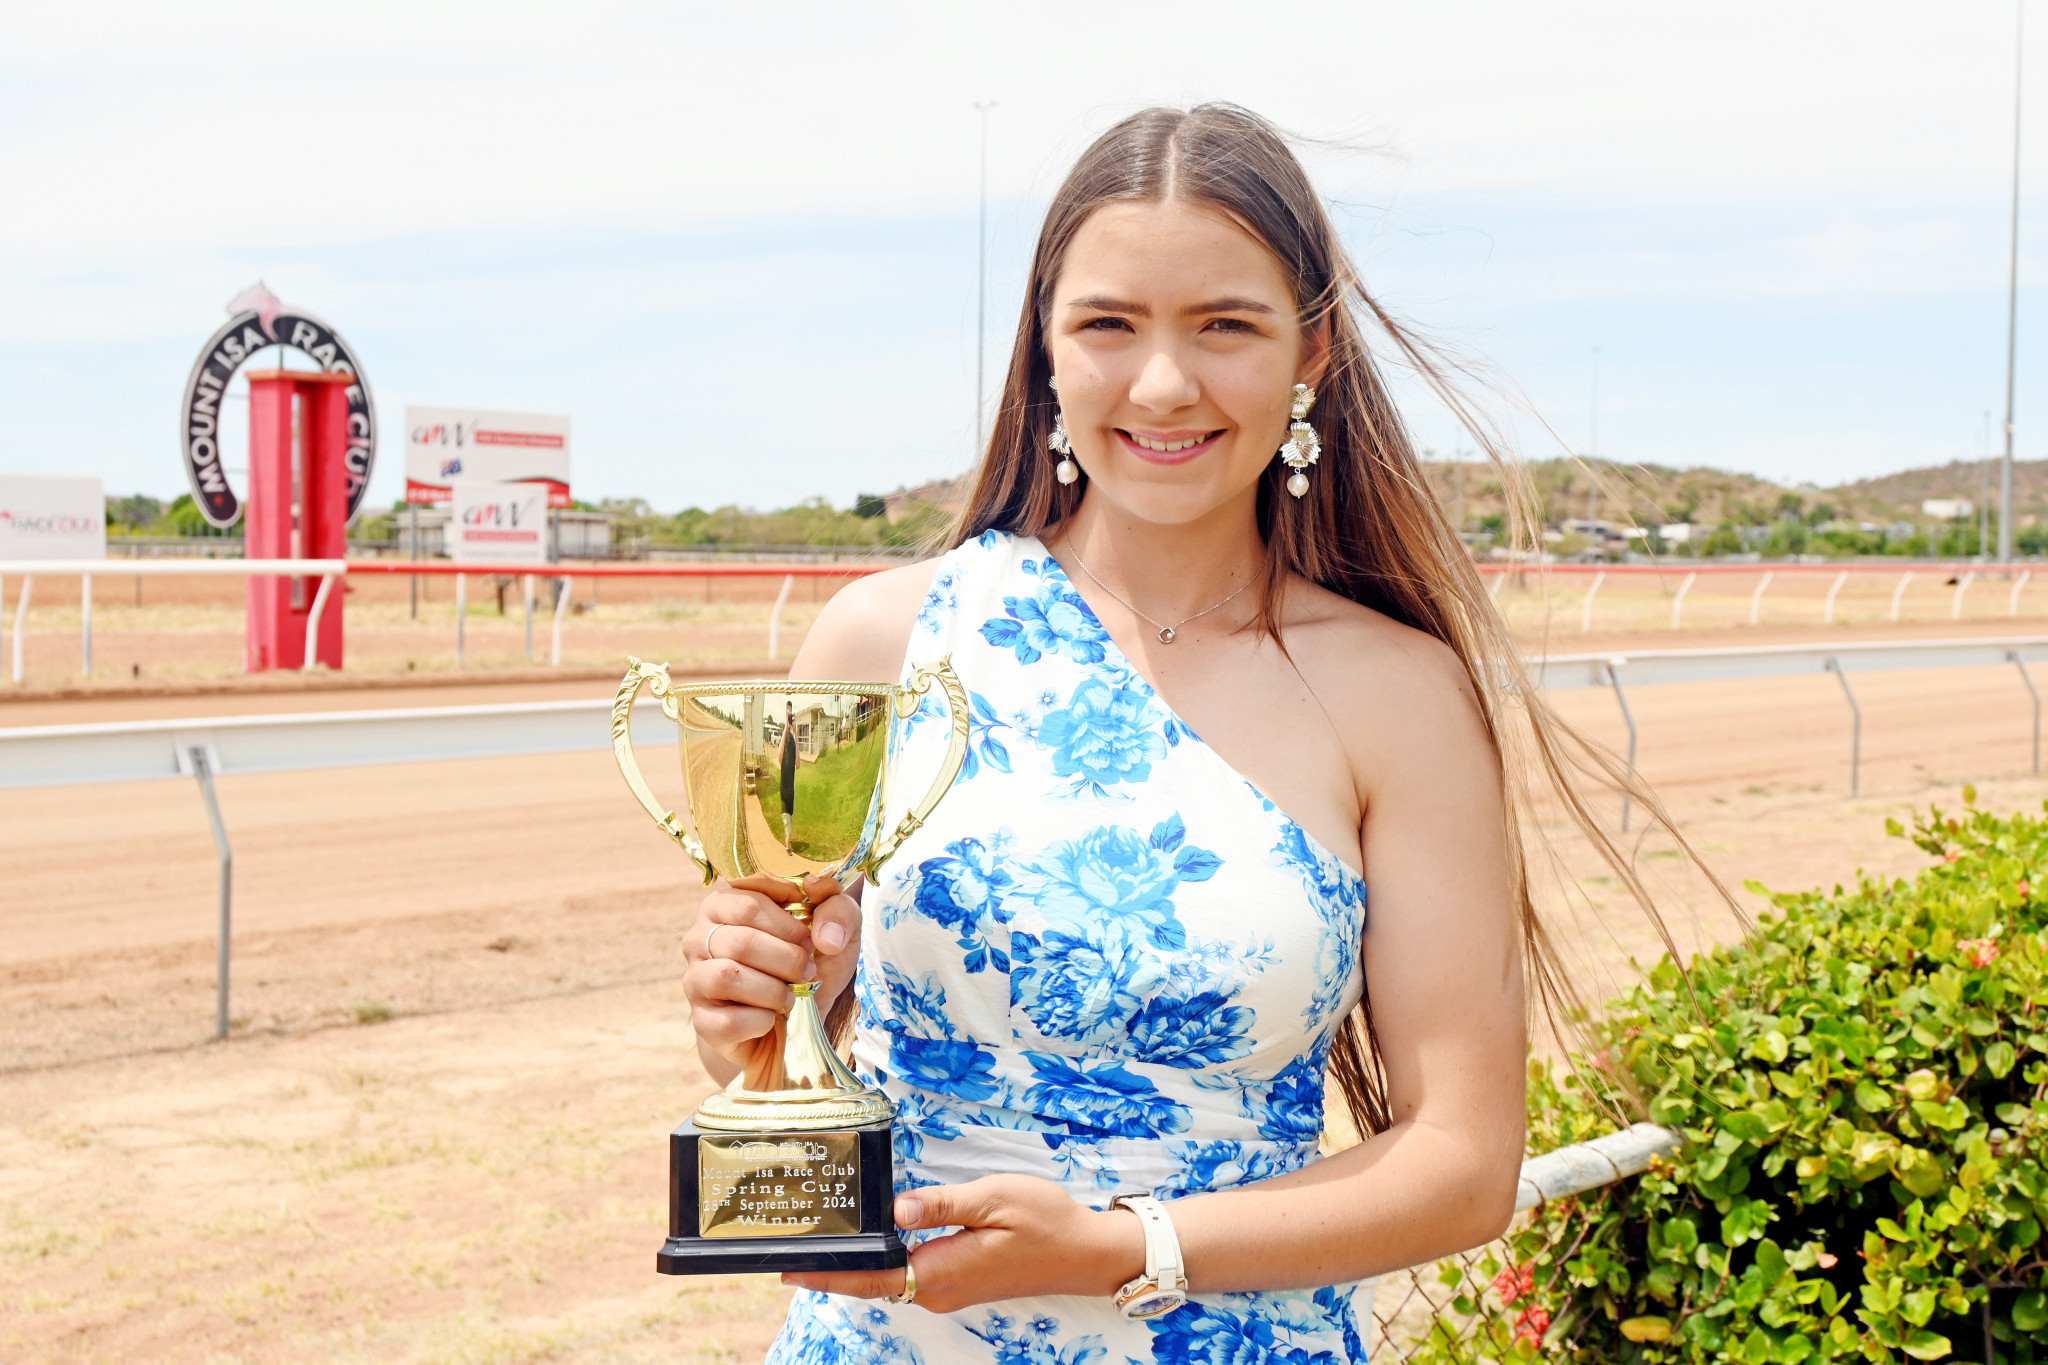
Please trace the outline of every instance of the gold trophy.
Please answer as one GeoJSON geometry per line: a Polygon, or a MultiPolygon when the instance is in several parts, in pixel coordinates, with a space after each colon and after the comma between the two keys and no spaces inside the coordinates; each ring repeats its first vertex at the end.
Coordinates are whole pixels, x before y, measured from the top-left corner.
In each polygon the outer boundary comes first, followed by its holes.
{"type": "MultiPolygon", "coordinates": [[[[766,888],[780,877],[793,916],[807,921],[811,903],[878,869],[925,820],[955,780],[966,756],[970,715],[965,694],[948,661],[915,667],[905,686],[843,682],[737,681],[674,686],[665,665],[634,660],[615,697],[611,726],[616,760],[634,796],[660,827],[712,878],[766,888]],[[892,828],[886,824],[891,717],[910,718],[935,684],[947,697],[953,732],[939,775],[925,794],[892,828]],[[694,834],[654,797],[630,747],[630,715],[644,685],[681,730],[680,754],[694,834]]],[[[907,1254],[893,1223],[892,1102],[854,1076],[828,1040],[810,981],[793,985],[794,1008],[757,1046],[744,1070],[671,1134],[670,1233],[657,1258],[658,1272],[672,1274],[883,1269],[905,1265],[907,1254]]]]}

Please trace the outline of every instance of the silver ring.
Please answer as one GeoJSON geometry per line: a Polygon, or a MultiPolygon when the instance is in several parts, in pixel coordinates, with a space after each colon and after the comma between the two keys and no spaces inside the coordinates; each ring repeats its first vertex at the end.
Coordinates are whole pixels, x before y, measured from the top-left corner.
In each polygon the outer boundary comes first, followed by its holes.
{"type": "Polygon", "coordinates": [[[713,951],[712,944],[716,933],[720,930],[727,927],[736,927],[722,922],[714,925],[707,933],[705,941],[705,955],[707,959],[716,958],[720,956],[713,951]]]}

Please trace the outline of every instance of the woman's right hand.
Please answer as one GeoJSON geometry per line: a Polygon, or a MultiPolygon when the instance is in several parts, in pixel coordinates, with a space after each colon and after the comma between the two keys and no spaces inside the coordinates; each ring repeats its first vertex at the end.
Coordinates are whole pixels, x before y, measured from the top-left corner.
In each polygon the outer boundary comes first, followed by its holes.
{"type": "Polygon", "coordinates": [[[696,922],[682,939],[687,966],[684,982],[698,1044],[708,1066],[721,1083],[747,1066],[757,1040],[769,1034],[794,1004],[790,984],[821,977],[817,1005],[825,1013],[851,977],[859,940],[859,905],[832,885],[828,896],[813,894],[815,905],[808,927],[784,907],[799,894],[796,885],[773,877],[748,877],[735,886],[721,878],[702,899],[696,922]]]}

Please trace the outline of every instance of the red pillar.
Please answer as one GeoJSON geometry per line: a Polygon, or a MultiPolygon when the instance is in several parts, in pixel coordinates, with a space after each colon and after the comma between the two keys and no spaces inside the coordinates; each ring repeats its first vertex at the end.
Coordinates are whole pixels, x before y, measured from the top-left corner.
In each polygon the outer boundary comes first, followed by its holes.
{"type": "MultiPolygon", "coordinates": [[[[347,510],[344,459],[347,448],[347,407],[344,390],[355,378],[350,374],[281,370],[249,371],[250,452],[249,489],[244,525],[245,556],[252,559],[340,559],[345,555],[347,510]]],[[[252,577],[247,580],[246,669],[251,672],[304,665],[307,622],[321,582],[317,577],[252,577]]],[[[339,581],[330,590],[319,630],[317,660],[337,670],[343,663],[343,591],[339,581]]]]}

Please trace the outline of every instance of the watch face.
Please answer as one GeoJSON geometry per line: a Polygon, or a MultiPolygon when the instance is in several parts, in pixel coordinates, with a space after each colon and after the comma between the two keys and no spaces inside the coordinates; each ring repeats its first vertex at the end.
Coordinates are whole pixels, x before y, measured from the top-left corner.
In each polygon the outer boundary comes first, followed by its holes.
{"type": "Polygon", "coordinates": [[[1188,1296],[1180,1291],[1162,1289],[1143,1295],[1125,1310],[1125,1316],[1131,1319],[1142,1320],[1158,1317],[1185,1305],[1188,1296]]]}

